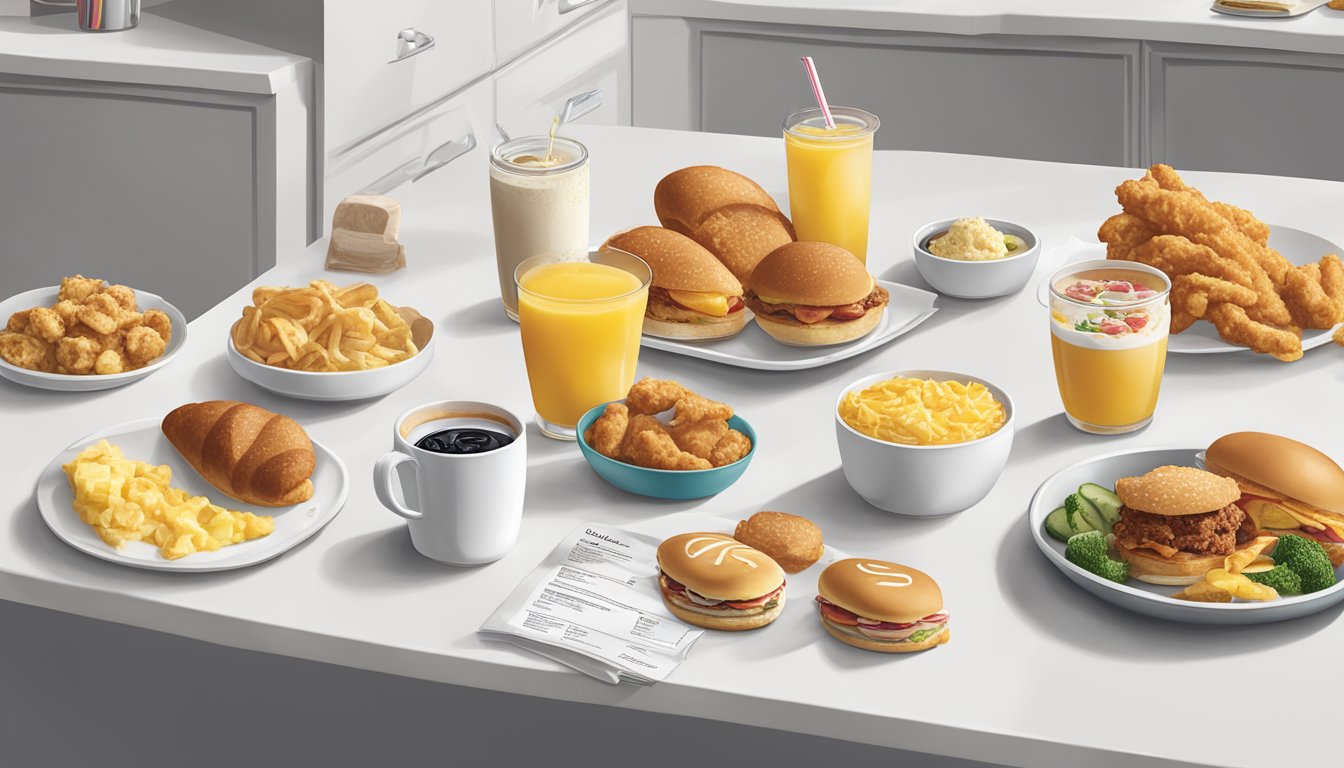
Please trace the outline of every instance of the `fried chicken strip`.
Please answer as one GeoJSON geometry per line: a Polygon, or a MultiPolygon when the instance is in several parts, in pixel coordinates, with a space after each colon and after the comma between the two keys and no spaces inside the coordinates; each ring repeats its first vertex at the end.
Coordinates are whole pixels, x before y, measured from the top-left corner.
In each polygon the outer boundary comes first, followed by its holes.
{"type": "Polygon", "coordinates": [[[1299,329],[1278,329],[1253,320],[1242,307],[1229,303],[1210,305],[1205,317],[1213,322],[1221,337],[1230,343],[1248,347],[1258,352],[1267,353],[1286,363],[1302,358],[1303,353],[1299,329]]]}
{"type": "Polygon", "coordinates": [[[695,470],[712,468],[709,461],[681,450],[667,433],[650,429],[636,433],[628,445],[628,458],[630,463],[649,468],[669,470],[695,470]]]}
{"type": "Polygon", "coordinates": [[[605,408],[602,415],[594,421],[585,434],[585,440],[589,446],[603,455],[616,460],[620,460],[621,448],[629,422],[629,413],[627,407],[620,403],[609,403],[605,408]]]}
{"type": "Polygon", "coordinates": [[[653,379],[646,377],[633,384],[626,397],[626,403],[631,414],[654,414],[663,412],[675,406],[678,400],[686,396],[689,392],[680,384],[673,381],[653,379]]]}

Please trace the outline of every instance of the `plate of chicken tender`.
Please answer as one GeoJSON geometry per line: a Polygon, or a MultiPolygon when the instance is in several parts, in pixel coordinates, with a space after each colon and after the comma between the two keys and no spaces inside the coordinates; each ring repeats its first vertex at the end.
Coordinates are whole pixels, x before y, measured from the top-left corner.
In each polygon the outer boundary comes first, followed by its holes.
{"type": "Polygon", "coordinates": [[[59,286],[35,289],[0,302],[0,317],[6,318],[6,325],[0,332],[0,376],[23,385],[58,391],[91,391],[117,387],[140,379],[166,364],[185,342],[187,323],[181,312],[159,296],[101,279],[76,275],[63,278],[59,286]]]}
{"type": "Polygon", "coordinates": [[[579,448],[598,475],[618,488],[641,495],[671,499],[701,498],[722,492],[741,476],[755,451],[755,430],[727,404],[704,397],[674,381],[645,378],[633,384],[625,399],[593,407],[578,421],[579,448]]]}

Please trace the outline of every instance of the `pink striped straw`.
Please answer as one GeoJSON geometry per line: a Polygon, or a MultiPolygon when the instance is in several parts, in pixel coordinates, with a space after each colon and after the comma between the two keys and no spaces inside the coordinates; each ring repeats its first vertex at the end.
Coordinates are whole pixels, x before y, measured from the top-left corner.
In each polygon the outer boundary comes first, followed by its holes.
{"type": "Polygon", "coordinates": [[[806,56],[801,59],[819,107],[822,112],[828,129],[834,129],[836,124],[825,96],[820,78],[813,60],[811,56],[806,56]]]}

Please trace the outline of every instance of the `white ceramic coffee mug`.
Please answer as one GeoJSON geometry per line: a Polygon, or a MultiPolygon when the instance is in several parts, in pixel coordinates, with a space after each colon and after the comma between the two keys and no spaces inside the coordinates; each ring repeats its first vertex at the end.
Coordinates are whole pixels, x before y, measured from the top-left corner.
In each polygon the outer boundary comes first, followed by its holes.
{"type": "Polygon", "coordinates": [[[526,481],[526,434],[523,421],[511,411],[488,403],[469,401],[440,401],[422,404],[405,411],[394,424],[393,451],[382,456],[374,467],[374,487],[379,500],[390,510],[407,519],[414,547],[424,556],[451,565],[480,565],[499,559],[515,544],[520,528],[526,481]],[[506,446],[478,453],[437,453],[414,445],[426,436],[447,428],[482,428],[512,435],[514,440],[506,446]],[[404,503],[394,495],[394,488],[401,488],[400,472],[414,472],[416,501],[404,503]]]}

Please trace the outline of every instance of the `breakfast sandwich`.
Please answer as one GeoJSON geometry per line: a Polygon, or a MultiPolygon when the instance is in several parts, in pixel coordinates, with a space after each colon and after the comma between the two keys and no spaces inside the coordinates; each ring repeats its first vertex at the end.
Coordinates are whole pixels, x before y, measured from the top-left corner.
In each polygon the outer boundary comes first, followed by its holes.
{"type": "Polygon", "coordinates": [[[602,247],[618,249],[638,256],[648,263],[653,272],[643,327],[644,334],[677,339],[701,339],[720,338],[740,333],[747,320],[742,286],[729,270],[708,251],[689,237],[662,227],[642,226],[611,236],[602,247]]]}
{"type": "Polygon", "coordinates": [[[779,565],[767,555],[722,533],[693,532],[674,536],[662,542],[657,551],[660,590],[665,603],[676,617],[690,624],[711,629],[737,631],[754,629],[768,625],[780,615],[785,604],[785,575],[779,565]]]}
{"type": "Polygon", "coordinates": [[[755,314],[757,324],[771,336],[785,343],[801,347],[844,343],[862,337],[877,327],[889,303],[889,294],[867,270],[862,261],[841,247],[822,242],[798,242],[787,244],[770,253],[752,271],[745,303],[755,314]]]}
{"type": "Polygon", "coordinates": [[[839,560],[827,567],[819,577],[817,602],[822,626],[835,638],[849,645],[867,650],[888,653],[905,653],[925,650],[949,642],[950,632],[941,590],[933,579],[921,571],[892,562],[863,558],[839,560]]]}

